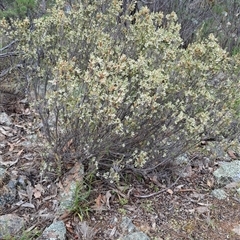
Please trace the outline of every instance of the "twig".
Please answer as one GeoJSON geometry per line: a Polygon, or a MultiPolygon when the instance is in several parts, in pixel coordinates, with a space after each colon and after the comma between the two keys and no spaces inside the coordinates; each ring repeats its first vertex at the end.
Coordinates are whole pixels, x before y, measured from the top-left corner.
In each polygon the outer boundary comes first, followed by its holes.
{"type": "Polygon", "coordinates": [[[5,79],[1,79],[2,78],[12,71],[13,70],[19,68],[23,67],[22,66],[21,64],[18,64],[13,67],[10,67],[2,71],[0,74],[0,82],[4,80],[5,79]]]}
{"type": "Polygon", "coordinates": [[[170,188],[176,185],[180,177],[180,175],[173,184],[172,184],[167,188],[165,188],[157,192],[152,193],[147,195],[134,195],[134,197],[141,198],[148,198],[159,195],[160,194],[166,191],[170,188]]]}
{"type": "Polygon", "coordinates": [[[18,41],[16,40],[13,41],[4,47],[0,49],[0,51],[3,51],[8,48],[12,45],[18,41]]]}
{"type": "Polygon", "coordinates": [[[181,189],[177,190],[177,192],[195,192],[197,190],[193,189],[181,189]]]}
{"type": "Polygon", "coordinates": [[[18,52],[6,52],[8,53],[4,53],[0,54],[0,58],[3,58],[11,56],[16,56],[20,53],[18,52]]]}

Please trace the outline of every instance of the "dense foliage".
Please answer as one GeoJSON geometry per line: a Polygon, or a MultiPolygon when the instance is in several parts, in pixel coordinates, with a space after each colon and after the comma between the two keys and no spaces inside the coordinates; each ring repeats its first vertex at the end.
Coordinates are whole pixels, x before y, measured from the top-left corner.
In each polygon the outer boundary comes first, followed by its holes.
{"type": "Polygon", "coordinates": [[[183,1],[169,0],[159,0],[147,1],[139,0],[137,2],[144,6],[148,6],[152,11],[156,12],[161,11],[167,14],[175,11],[178,17],[178,21],[181,25],[180,34],[184,41],[185,46],[197,39],[202,39],[207,37],[212,32],[216,38],[217,37],[222,48],[226,49],[230,52],[234,54],[240,50],[240,19],[239,15],[240,11],[240,0],[187,0],[183,1]]]}
{"type": "Polygon", "coordinates": [[[177,22],[177,15],[173,12],[165,16],[161,12],[151,13],[147,7],[143,7],[133,15],[123,14],[120,1],[112,0],[92,4],[87,0],[77,4],[69,12],[64,12],[64,3],[59,1],[47,16],[34,20],[34,29],[30,28],[28,19],[13,22],[16,30],[8,32],[8,23],[3,20],[2,24],[11,39],[18,39],[18,49],[21,53],[22,67],[26,77],[35,94],[34,104],[42,120],[44,133],[49,143],[49,150],[53,157],[63,164],[69,161],[82,161],[88,169],[112,180],[117,180],[126,169],[143,174],[153,171],[160,171],[176,157],[195,145],[205,136],[220,136],[237,116],[239,96],[237,80],[239,57],[230,58],[227,52],[220,47],[216,39],[211,33],[207,39],[194,42],[185,49],[179,32],[181,27],[177,22]]]}
{"type": "Polygon", "coordinates": [[[9,0],[7,1],[3,1],[1,2],[0,11],[0,17],[15,18],[17,17],[22,18],[27,16],[32,18],[34,14],[34,10],[36,6],[36,1],[34,0],[9,0]]]}

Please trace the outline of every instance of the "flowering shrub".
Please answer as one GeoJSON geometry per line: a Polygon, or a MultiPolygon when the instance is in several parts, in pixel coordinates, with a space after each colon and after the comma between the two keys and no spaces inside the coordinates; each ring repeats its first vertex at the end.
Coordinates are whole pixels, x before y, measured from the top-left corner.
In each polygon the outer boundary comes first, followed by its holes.
{"type": "MultiPolygon", "coordinates": [[[[235,68],[235,60],[230,61],[226,52],[220,48],[213,34],[203,41],[193,43],[186,49],[182,49],[182,40],[179,34],[180,27],[177,23],[177,17],[175,12],[165,16],[161,13],[152,13],[145,7],[132,16],[121,14],[120,1],[105,1],[104,6],[99,3],[91,4],[86,0],[72,7],[71,12],[64,13],[61,1],[45,16],[35,20],[33,28],[29,28],[29,20],[15,21],[16,31],[8,34],[18,39],[24,67],[35,94],[34,104],[43,122],[44,132],[54,154],[63,164],[68,161],[82,161],[88,168],[105,177],[117,181],[123,172],[127,169],[143,174],[156,170],[160,171],[177,156],[197,144],[203,136],[221,134],[231,121],[235,109],[233,99],[238,99],[237,82],[231,77],[235,68]]],[[[7,23],[3,21],[1,25],[7,28],[7,23]]]]}

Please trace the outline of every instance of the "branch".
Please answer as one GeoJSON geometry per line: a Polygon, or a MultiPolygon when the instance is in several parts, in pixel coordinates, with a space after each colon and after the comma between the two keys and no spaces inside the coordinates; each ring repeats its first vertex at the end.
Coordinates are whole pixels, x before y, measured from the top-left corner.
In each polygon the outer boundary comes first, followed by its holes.
{"type": "Polygon", "coordinates": [[[134,195],[134,197],[141,198],[148,198],[156,196],[166,191],[170,188],[171,188],[176,185],[180,177],[180,175],[175,181],[175,182],[168,187],[161,190],[157,192],[152,193],[147,195],[134,195]]]}
{"type": "Polygon", "coordinates": [[[0,75],[0,82],[1,82],[5,79],[1,79],[8,74],[8,73],[17,68],[21,68],[23,66],[20,64],[18,64],[13,67],[10,67],[2,71],[0,75]]]}
{"type": "Polygon", "coordinates": [[[13,41],[6,46],[0,49],[0,51],[3,51],[11,46],[19,40],[15,40],[13,41]]]}
{"type": "Polygon", "coordinates": [[[6,52],[8,53],[4,53],[0,54],[0,58],[3,58],[12,56],[16,56],[20,53],[18,52],[6,52]]]}
{"type": "Polygon", "coordinates": [[[4,80],[2,79],[1,78],[2,78],[8,74],[12,69],[12,67],[11,67],[7,69],[6,69],[1,72],[0,77],[0,82],[4,80]]]}

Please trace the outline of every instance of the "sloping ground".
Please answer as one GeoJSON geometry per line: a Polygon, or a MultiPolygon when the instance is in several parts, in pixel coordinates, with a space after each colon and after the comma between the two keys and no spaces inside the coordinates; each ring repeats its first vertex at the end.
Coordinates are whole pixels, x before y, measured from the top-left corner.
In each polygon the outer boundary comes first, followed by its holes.
{"type": "Polygon", "coordinates": [[[37,239],[38,235],[56,219],[60,219],[64,221],[67,232],[66,239],[119,239],[125,235],[121,226],[123,217],[128,217],[139,231],[146,233],[152,240],[198,239],[215,239],[224,240],[229,239],[240,240],[240,195],[237,191],[240,187],[238,183],[228,184],[225,188],[214,180],[213,171],[219,167],[217,163],[223,159],[215,159],[209,162],[201,154],[191,157],[192,161],[186,168],[181,170],[181,178],[178,169],[173,171],[171,179],[160,180],[159,176],[152,176],[152,178],[127,180],[118,186],[108,186],[101,180],[94,182],[90,196],[86,198],[87,202],[78,202],[78,209],[82,211],[77,214],[70,214],[66,212],[59,216],[58,209],[59,201],[58,197],[62,184],[63,175],[59,175],[56,164],[42,158],[41,137],[40,125],[36,122],[30,111],[26,109],[20,114],[12,114],[11,117],[5,115],[5,120],[0,123],[0,167],[6,171],[0,187],[0,199],[7,198],[0,202],[2,204],[0,213],[1,217],[11,213],[24,219],[24,227],[9,238],[6,237],[2,239],[37,239]],[[212,190],[220,188],[224,189],[226,194],[225,199],[220,200],[212,195],[212,190]],[[85,219],[85,234],[89,238],[84,238],[84,231],[79,229],[85,219]],[[27,238],[20,238],[25,234],[27,238]]]}
{"type": "MultiPolygon", "coordinates": [[[[183,179],[179,179],[177,183],[174,187],[168,188],[158,196],[140,199],[134,196],[130,197],[129,202],[123,205],[119,204],[122,202],[117,198],[113,201],[111,210],[104,213],[95,214],[96,223],[94,225],[91,220],[89,224],[93,226],[99,223],[100,229],[97,239],[117,239],[108,237],[106,225],[113,230],[114,227],[113,218],[121,219],[121,216],[125,215],[131,218],[138,229],[146,233],[152,239],[162,239],[166,240],[183,239],[218,239],[222,240],[231,239],[240,239],[240,234],[239,230],[240,224],[240,197],[236,192],[234,187],[227,190],[228,195],[226,199],[220,200],[212,196],[212,189],[219,187],[213,181],[212,170],[202,169],[197,168],[193,170],[191,177],[183,179]]],[[[149,191],[154,192],[149,187],[142,184],[134,185],[132,193],[143,193],[147,196],[149,191]]],[[[115,224],[117,229],[119,224],[115,224]]]]}

